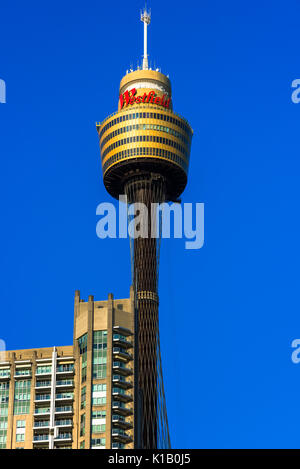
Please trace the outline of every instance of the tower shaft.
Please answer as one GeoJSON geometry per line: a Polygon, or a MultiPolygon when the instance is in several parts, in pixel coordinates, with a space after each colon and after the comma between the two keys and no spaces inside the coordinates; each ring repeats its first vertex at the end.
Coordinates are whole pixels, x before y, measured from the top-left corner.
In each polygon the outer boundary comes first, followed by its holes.
{"type": "Polygon", "coordinates": [[[137,351],[138,397],[139,419],[139,431],[138,446],[144,449],[158,448],[159,430],[158,426],[159,400],[160,389],[158,376],[160,355],[159,350],[158,292],[158,275],[159,245],[156,238],[152,238],[151,233],[156,233],[156,219],[152,210],[152,204],[162,202],[165,198],[165,185],[164,180],[161,176],[150,173],[130,180],[125,187],[129,204],[134,203],[143,204],[146,209],[146,216],[139,219],[140,224],[147,227],[148,237],[138,237],[133,240],[133,280],[136,294],[138,346],[137,351]]]}

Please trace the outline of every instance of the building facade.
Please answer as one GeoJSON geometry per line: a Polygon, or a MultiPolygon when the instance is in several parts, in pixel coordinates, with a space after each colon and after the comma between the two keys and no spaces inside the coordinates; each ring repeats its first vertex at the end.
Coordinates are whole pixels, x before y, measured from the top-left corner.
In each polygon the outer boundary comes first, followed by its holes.
{"type": "Polygon", "coordinates": [[[79,291],[75,292],[74,313],[74,334],[73,345],[34,349],[9,351],[2,353],[0,365],[0,449],[132,449],[135,443],[134,368],[134,298],[132,287],[129,298],[117,300],[109,293],[107,301],[94,301],[93,296],[89,296],[88,301],[81,300],[79,291]]]}

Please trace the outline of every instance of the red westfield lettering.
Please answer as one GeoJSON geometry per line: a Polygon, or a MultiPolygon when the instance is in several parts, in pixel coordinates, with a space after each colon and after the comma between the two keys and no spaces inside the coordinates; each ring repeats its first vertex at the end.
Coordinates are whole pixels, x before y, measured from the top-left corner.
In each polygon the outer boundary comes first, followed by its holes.
{"type": "Polygon", "coordinates": [[[137,91],[134,87],[133,89],[125,91],[125,93],[121,94],[119,100],[120,98],[120,107],[121,109],[125,106],[142,103],[150,103],[162,106],[166,108],[169,108],[171,98],[166,98],[165,94],[161,97],[156,95],[156,93],[152,90],[147,95],[146,91],[143,95],[136,96],[137,91]]]}

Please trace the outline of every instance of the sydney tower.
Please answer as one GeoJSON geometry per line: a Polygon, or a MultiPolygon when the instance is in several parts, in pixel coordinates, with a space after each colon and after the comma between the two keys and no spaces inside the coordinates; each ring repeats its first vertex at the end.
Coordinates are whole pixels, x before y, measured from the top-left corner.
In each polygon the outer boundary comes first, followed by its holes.
{"type": "MultiPolygon", "coordinates": [[[[120,195],[127,195],[128,206],[134,203],[143,203],[151,214],[151,204],[176,201],[186,186],[191,142],[193,132],[188,122],[173,111],[170,79],[157,69],[153,70],[149,67],[147,51],[147,28],[150,23],[150,13],[145,9],[141,14],[141,20],[144,24],[144,51],[142,64],[137,70],[128,72],[121,80],[119,94],[118,110],[97,126],[99,136],[104,185],[109,194],[118,199],[120,195]]],[[[134,237],[131,242],[133,282],[136,301],[135,336],[135,447],[145,449],[170,448],[170,442],[163,384],[160,350],[158,310],[159,305],[158,290],[158,267],[160,238],[150,236],[156,229],[154,218],[149,216],[142,220],[148,236],[134,237]]]]}

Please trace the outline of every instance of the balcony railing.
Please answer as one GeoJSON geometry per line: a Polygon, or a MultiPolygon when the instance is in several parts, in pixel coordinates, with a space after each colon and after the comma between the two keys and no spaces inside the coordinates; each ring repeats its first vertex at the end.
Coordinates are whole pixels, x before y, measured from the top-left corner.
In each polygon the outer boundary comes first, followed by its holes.
{"type": "Polygon", "coordinates": [[[118,371],[126,373],[128,376],[128,374],[132,374],[132,370],[126,366],[127,365],[123,362],[117,361],[113,361],[113,369],[118,370],[118,371]]]}
{"type": "Polygon", "coordinates": [[[36,375],[39,376],[47,375],[51,375],[52,370],[50,366],[49,368],[40,368],[42,369],[37,368],[36,371],[36,375]]]}
{"type": "Polygon", "coordinates": [[[73,400],[74,396],[74,394],[72,393],[59,393],[61,394],[56,394],[55,399],[58,400],[73,400]]]}
{"type": "Polygon", "coordinates": [[[47,381],[36,381],[35,388],[46,387],[51,387],[51,381],[49,380],[47,381]]]}
{"type": "Polygon", "coordinates": [[[113,375],[113,383],[124,387],[125,388],[129,388],[133,387],[133,384],[131,382],[127,381],[125,377],[120,375],[113,375]]]}
{"type": "Polygon", "coordinates": [[[114,442],[112,444],[112,449],[124,449],[125,447],[126,446],[122,443],[118,443],[114,442]]]}
{"type": "Polygon", "coordinates": [[[62,433],[58,435],[55,439],[56,440],[67,440],[72,439],[72,433],[62,433]]]}
{"type": "Polygon", "coordinates": [[[50,407],[45,407],[47,408],[40,407],[42,408],[36,408],[34,412],[34,415],[37,416],[45,414],[49,414],[50,412],[50,407]]]}
{"type": "Polygon", "coordinates": [[[128,401],[132,400],[132,396],[131,394],[127,394],[126,390],[125,390],[122,388],[114,387],[112,391],[112,395],[115,397],[119,397],[128,401]]]}
{"type": "Polygon", "coordinates": [[[113,401],[112,404],[113,411],[114,410],[118,411],[126,415],[132,414],[132,409],[126,407],[125,403],[120,401],[113,401]]]}
{"type": "Polygon", "coordinates": [[[50,423],[49,421],[36,421],[35,423],[34,421],[34,424],[33,428],[36,429],[45,428],[49,427],[50,423]]]}
{"type": "Polygon", "coordinates": [[[51,399],[51,396],[48,394],[39,394],[41,395],[36,395],[35,397],[35,401],[47,401],[51,399]]]}
{"type": "Polygon", "coordinates": [[[61,427],[72,426],[73,422],[72,419],[66,419],[64,420],[59,420],[55,421],[55,425],[59,427],[61,427]]]}
{"type": "Polygon", "coordinates": [[[73,373],[74,371],[74,365],[59,365],[56,370],[57,373],[73,373]]]}
{"type": "Polygon", "coordinates": [[[15,378],[26,377],[30,377],[31,375],[31,369],[27,370],[18,370],[18,368],[15,372],[14,376],[15,378]]]}
{"type": "Polygon", "coordinates": [[[49,441],[49,435],[36,435],[33,437],[33,441],[37,442],[40,441],[49,441]]]}
{"type": "Polygon", "coordinates": [[[113,334],[113,341],[114,343],[118,343],[123,346],[127,348],[132,347],[133,345],[127,338],[127,337],[120,334],[113,334]]]}
{"type": "Polygon", "coordinates": [[[72,380],[59,380],[56,382],[56,386],[58,387],[73,386],[74,386],[74,381],[72,380]]]}
{"type": "Polygon", "coordinates": [[[124,440],[131,440],[131,436],[127,434],[125,430],[118,428],[113,428],[112,431],[112,437],[120,438],[124,440]]]}
{"type": "Polygon", "coordinates": [[[113,354],[115,355],[119,355],[127,359],[128,360],[132,360],[132,355],[127,352],[124,348],[120,347],[113,347],[113,354]]]}
{"type": "Polygon", "coordinates": [[[116,415],[116,414],[112,416],[112,423],[115,425],[119,426],[123,428],[132,428],[132,423],[128,421],[127,421],[125,417],[121,415],[116,415]]]}
{"type": "Polygon", "coordinates": [[[55,408],[55,412],[58,413],[68,413],[73,412],[73,407],[71,406],[59,406],[55,408]]]}

